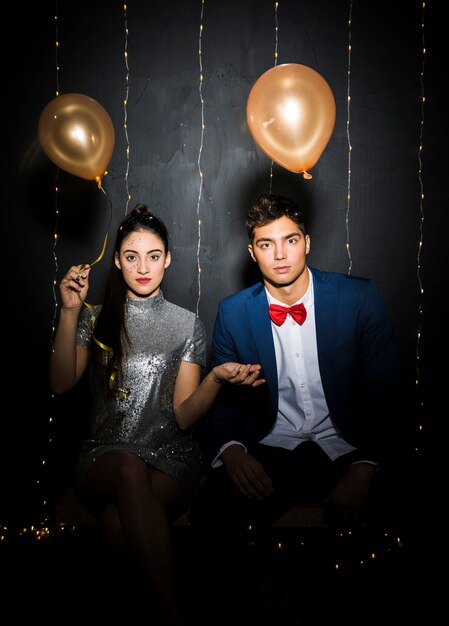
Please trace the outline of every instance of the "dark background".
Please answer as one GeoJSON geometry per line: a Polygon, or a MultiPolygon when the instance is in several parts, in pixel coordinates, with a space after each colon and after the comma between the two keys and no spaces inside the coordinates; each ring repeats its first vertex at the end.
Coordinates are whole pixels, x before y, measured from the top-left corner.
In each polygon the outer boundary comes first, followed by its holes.
{"type": "MultiPolygon", "coordinates": [[[[242,218],[249,201],[270,190],[270,161],[251,138],[246,121],[246,102],[253,83],[274,64],[277,19],[278,63],[299,63],[317,70],[331,85],[337,108],[334,132],[309,181],[274,164],[271,190],[304,202],[312,243],[309,264],[324,270],[349,272],[374,279],[383,294],[403,350],[410,380],[417,380],[416,454],[427,471],[432,465],[441,431],[446,349],[444,276],[447,265],[448,129],[446,97],[447,55],[439,27],[443,22],[441,3],[427,2],[424,14],[420,1],[392,2],[326,0],[281,2],[276,10],[272,0],[170,0],[129,3],[125,14],[122,2],[40,2],[26,11],[18,4],[4,12],[4,30],[13,42],[3,52],[3,216],[4,240],[3,285],[4,371],[0,522],[38,522],[69,482],[76,448],[87,421],[88,405],[82,388],[59,399],[52,398],[47,382],[47,366],[56,315],[54,281],[59,282],[70,264],[94,261],[100,252],[112,208],[111,234],[127,211],[127,188],[131,196],[128,209],[143,201],[165,221],[171,234],[173,261],[163,284],[165,297],[200,314],[210,339],[218,300],[253,282],[242,218]],[[39,116],[56,92],[89,94],[108,110],[115,128],[115,148],[101,192],[94,183],[58,170],[41,149],[37,134],[39,116]],[[201,45],[203,111],[199,91],[199,24],[203,25],[201,45]],[[348,208],[348,129],[352,146],[349,213],[348,208]],[[124,100],[129,85],[129,97],[126,109],[130,156],[127,163],[124,100]],[[348,40],[351,44],[351,71],[348,85],[348,40]],[[200,153],[203,184],[201,188],[198,166],[200,153]],[[124,61],[127,46],[129,74],[124,61]],[[202,112],[206,126],[201,134],[202,112]],[[348,86],[351,98],[348,117],[348,86]]],[[[91,302],[99,302],[111,245],[92,272],[91,302]]]]}

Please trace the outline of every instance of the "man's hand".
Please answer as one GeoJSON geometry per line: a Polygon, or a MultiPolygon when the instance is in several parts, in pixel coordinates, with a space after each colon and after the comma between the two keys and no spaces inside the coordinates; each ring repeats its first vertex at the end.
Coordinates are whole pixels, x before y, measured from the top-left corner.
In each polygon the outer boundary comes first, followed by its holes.
{"type": "Polygon", "coordinates": [[[271,480],[260,463],[253,457],[245,452],[242,446],[234,444],[226,448],[221,455],[222,461],[231,480],[240,492],[247,497],[261,500],[271,494],[273,488],[271,480]]]}
{"type": "Polygon", "coordinates": [[[352,465],[346,473],[332,490],[323,503],[325,514],[325,520],[338,528],[350,529],[355,527],[360,520],[360,516],[366,502],[369,493],[371,480],[376,471],[376,466],[366,463],[357,463],[352,465]]]}

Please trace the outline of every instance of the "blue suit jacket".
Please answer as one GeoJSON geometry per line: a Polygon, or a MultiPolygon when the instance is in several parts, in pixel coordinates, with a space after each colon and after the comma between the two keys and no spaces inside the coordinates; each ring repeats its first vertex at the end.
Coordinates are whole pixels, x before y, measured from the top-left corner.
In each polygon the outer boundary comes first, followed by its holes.
{"type": "MultiPolygon", "coordinates": [[[[317,346],[322,383],[331,416],[345,439],[360,450],[360,456],[381,461],[386,443],[392,441],[399,409],[402,377],[401,359],[384,303],[376,286],[371,280],[310,268],[313,277],[317,346]]],[[[229,440],[237,440],[247,445],[260,440],[268,432],[275,420],[278,406],[278,382],[274,347],[265,289],[261,282],[220,301],[214,328],[212,345],[213,365],[226,362],[257,363],[262,366],[260,377],[266,378],[267,384],[254,388],[224,385],[205,423],[203,440],[207,454],[213,457],[221,446],[229,440]]]]}

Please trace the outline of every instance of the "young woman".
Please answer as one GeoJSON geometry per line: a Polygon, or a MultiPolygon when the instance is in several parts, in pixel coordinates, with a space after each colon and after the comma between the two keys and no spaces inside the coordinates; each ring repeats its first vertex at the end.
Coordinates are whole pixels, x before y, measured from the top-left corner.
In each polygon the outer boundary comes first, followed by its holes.
{"type": "Polygon", "coordinates": [[[101,520],[110,547],[125,549],[141,574],[165,624],[184,625],[176,598],[171,541],[171,524],[187,508],[198,483],[201,461],[191,428],[209,409],[223,383],[252,386],[263,384],[264,380],[258,378],[260,366],[226,363],[214,368],[201,380],[201,369],[206,363],[206,337],[203,323],[191,312],[165,300],[161,288],[164,272],[171,262],[166,226],[144,206],[138,204],[119,227],[102,306],[93,306],[87,302],[90,265],[72,266],[61,281],[60,292],[62,303],[50,361],[50,384],[56,394],[64,393],[76,385],[88,367],[94,407],[89,437],[83,442],[76,473],[76,487],[81,499],[101,520]]]}

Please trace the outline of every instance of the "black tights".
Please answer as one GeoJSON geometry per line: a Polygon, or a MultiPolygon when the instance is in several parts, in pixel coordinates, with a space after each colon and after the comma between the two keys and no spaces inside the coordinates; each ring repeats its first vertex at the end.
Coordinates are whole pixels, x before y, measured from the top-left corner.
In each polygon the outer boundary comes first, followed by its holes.
{"type": "Polygon", "coordinates": [[[172,549],[171,524],[188,506],[188,499],[182,488],[174,479],[146,465],[139,457],[124,451],[111,451],[101,455],[89,470],[84,487],[85,496],[90,509],[95,510],[102,522],[107,543],[115,555],[126,555],[130,564],[136,568],[135,572],[143,582],[144,595],[150,594],[151,604],[148,597],[143,597],[145,607],[157,605],[163,624],[180,626],[185,623],[179,610],[176,591],[172,549]]]}

